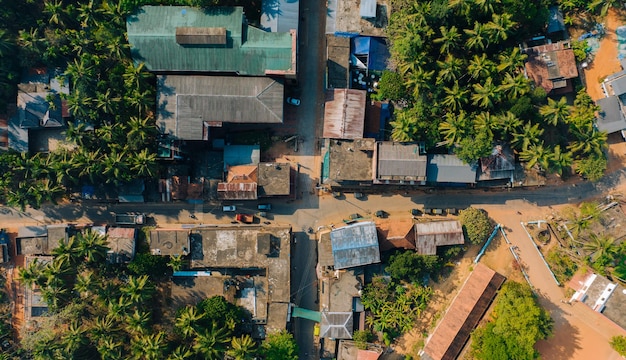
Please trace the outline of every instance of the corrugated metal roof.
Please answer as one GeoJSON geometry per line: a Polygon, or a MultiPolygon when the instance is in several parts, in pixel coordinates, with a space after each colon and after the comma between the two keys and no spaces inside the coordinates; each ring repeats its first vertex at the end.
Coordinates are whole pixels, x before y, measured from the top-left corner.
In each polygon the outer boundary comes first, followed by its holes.
{"type": "Polygon", "coordinates": [[[601,108],[596,119],[596,125],[600,131],[604,131],[610,134],[616,132],[626,129],[626,119],[623,112],[621,109],[621,105],[617,96],[612,96],[600,99],[596,101],[597,105],[601,108]]]}
{"type": "Polygon", "coordinates": [[[219,199],[228,200],[257,200],[257,182],[252,182],[244,183],[240,182],[238,183],[218,183],[217,194],[219,199]]]}
{"type": "Polygon", "coordinates": [[[528,57],[525,68],[529,78],[534,81],[536,85],[540,86],[549,92],[556,88],[554,80],[563,80],[575,78],[578,74],[574,53],[572,49],[564,46],[565,42],[556,42],[558,43],[546,44],[530,48],[525,50],[528,57]]]}
{"type": "Polygon", "coordinates": [[[363,137],[364,130],[366,90],[342,89],[331,89],[326,91],[326,95],[323,136],[324,138],[345,139],[357,139],[363,137]]]}
{"type": "Polygon", "coordinates": [[[132,55],[136,62],[144,62],[149,71],[197,71],[234,72],[246,75],[264,75],[267,70],[292,70],[292,35],[288,33],[270,33],[244,24],[243,7],[221,7],[206,9],[178,6],[143,6],[136,14],[127,18],[127,33],[132,55]],[[208,46],[182,46],[176,42],[176,27],[227,28],[227,44],[208,46]]]}
{"type": "Polygon", "coordinates": [[[335,229],[331,231],[330,236],[335,269],[341,269],[371,264],[380,262],[380,254],[376,227],[373,222],[361,222],[355,224],[335,229]]]}
{"type": "Polygon", "coordinates": [[[473,166],[466,164],[455,155],[428,155],[427,176],[427,181],[431,182],[448,183],[476,183],[476,166],[473,166]]]}
{"type": "Polygon", "coordinates": [[[157,124],[162,132],[183,140],[202,140],[205,136],[205,123],[217,122],[242,123],[279,123],[283,122],[284,86],[281,82],[267,77],[190,76],[174,75],[157,77],[157,124]]]}
{"type": "Polygon", "coordinates": [[[398,248],[415,250],[415,236],[413,223],[413,219],[405,219],[403,220],[378,220],[376,223],[381,252],[382,251],[398,248]]]}
{"type": "Polygon", "coordinates": [[[417,253],[425,255],[435,255],[437,246],[452,245],[459,245],[465,243],[461,224],[457,221],[432,221],[434,222],[415,223],[415,242],[417,253]]]}
{"type": "Polygon", "coordinates": [[[427,157],[419,154],[419,144],[406,144],[391,142],[380,142],[378,145],[378,151],[377,155],[378,161],[378,169],[377,178],[381,180],[424,180],[426,176],[427,157]]]}
{"type": "Polygon", "coordinates": [[[512,179],[515,168],[515,159],[512,150],[507,145],[496,145],[493,149],[491,155],[480,159],[480,164],[478,180],[512,179]]]}
{"type": "Polygon", "coordinates": [[[106,259],[112,263],[125,263],[129,262],[133,259],[135,252],[136,228],[130,228],[110,227],[107,232],[107,245],[110,249],[106,259]]]}
{"type": "Polygon", "coordinates": [[[424,359],[441,360],[445,359],[449,360],[456,359],[469,338],[470,334],[479,322],[495,296],[498,289],[506,278],[479,262],[466,281],[429,339],[424,349],[424,359]]]}
{"type": "Polygon", "coordinates": [[[23,226],[18,228],[18,233],[17,238],[36,237],[47,237],[48,234],[46,226],[23,226]]]}
{"type": "Polygon", "coordinates": [[[320,333],[320,337],[324,338],[339,339],[352,339],[353,325],[353,312],[330,312],[324,311],[321,312],[320,333]]]}

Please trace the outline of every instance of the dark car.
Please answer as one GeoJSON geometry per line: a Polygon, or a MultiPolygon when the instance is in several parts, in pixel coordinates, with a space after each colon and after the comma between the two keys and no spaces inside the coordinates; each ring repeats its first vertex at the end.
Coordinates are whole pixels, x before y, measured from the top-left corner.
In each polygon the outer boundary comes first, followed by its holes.
{"type": "Polygon", "coordinates": [[[422,215],[422,211],[418,209],[411,209],[411,215],[414,216],[420,216],[422,215]]]}

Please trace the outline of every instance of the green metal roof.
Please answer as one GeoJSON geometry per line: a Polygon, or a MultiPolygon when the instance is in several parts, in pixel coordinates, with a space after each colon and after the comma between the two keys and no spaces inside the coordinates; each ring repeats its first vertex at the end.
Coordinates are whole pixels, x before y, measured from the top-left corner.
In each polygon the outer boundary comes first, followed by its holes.
{"type": "Polygon", "coordinates": [[[234,72],[244,75],[265,75],[266,70],[286,71],[292,68],[292,37],[290,33],[270,33],[244,24],[243,7],[221,7],[209,9],[202,9],[180,6],[144,6],[134,15],[127,17],[127,31],[133,57],[136,62],[144,62],[147,69],[151,71],[189,71],[212,72],[234,72]],[[179,45],[176,40],[176,31],[178,27],[219,28],[226,28],[227,40],[225,45],[214,44],[196,45],[179,45]]]}

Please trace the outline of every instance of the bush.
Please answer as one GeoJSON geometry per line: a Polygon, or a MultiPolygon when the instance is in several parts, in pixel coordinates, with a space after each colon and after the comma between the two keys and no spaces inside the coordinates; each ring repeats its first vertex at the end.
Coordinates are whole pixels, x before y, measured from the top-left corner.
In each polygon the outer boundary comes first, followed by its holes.
{"type": "Polygon", "coordinates": [[[391,71],[383,71],[382,75],[379,82],[379,96],[381,99],[388,99],[394,101],[402,100],[407,97],[407,91],[404,85],[404,81],[402,77],[399,73],[391,71]]]}
{"type": "Polygon", "coordinates": [[[480,244],[486,240],[493,230],[491,222],[485,211],[483,210],[470,207],[460,212],[459,219],[463,227],[464,235],[469,242],[473,244],[480,244]]]}
{"type": "Polygon", "coordinates": [[[620,355],[622,356],[626,356],[626,337],[624,336],[613,336],[611,339],[610,344],[613,349],[620,355]]]}
{"type": "Polygon", "coordinates": [[[564,283],[568,281],[574,274],[578,270],[578,266],[567,254],[563,253],[560,249],[556,248],[552,248],[546,256],[546,259],[549,264],[551,269],[559,281],[559,282],[564,283]]]}
{"type": "Polygon", "coordinates": [[[367,343],[372,341],[373,337],[373,334],[368,330],[355,330],[353,336],[353,341],[355,341],[356,347],[359,349],[363,349],[364,351],[367,347],[367,343]]]}
{"type": "Polygon", "coordinates": [[[148,275],[152,277],[160,277],[164,275],[168,269],[167,264],[168,260],[167,257],[159,256],[152,255],[147,253],[137,253],[132,261],[128,265],[128,270],[137,275],[148,275]]]}
{"type": "Polygon", "coordinates": [[[441,263],[439,257],[435,255],[420,255],[413,251],[404,251],[399,253],[395,254],[390,257],[389,264],[385,269],[392,279],[398,281],[404,281],[412,283],[423,283],[424,278],[441,268],[441,263]]]}
{"type": "Polygon", "coordinates": [[[261,347],[260,351],[264,358],[268,360],[276,359],[289,360],[298,360],[298,346],[291,334],[284,330],[280,331],[280,332],[269,334],[264,341],[261,347]]]}

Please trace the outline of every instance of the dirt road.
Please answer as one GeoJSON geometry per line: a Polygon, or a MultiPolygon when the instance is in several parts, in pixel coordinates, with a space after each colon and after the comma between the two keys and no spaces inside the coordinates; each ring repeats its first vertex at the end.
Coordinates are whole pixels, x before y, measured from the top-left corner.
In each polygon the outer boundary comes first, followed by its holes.
{"type": "Polygon", "coordinates": [[[621,66],[618,59],[618,48],[617,37],[615,31],[618,27],[625,23],[614,10],[610,10],[607,15],[605,25],[605,35],[600,42],[600,47],[589,67],[585,71],[585,75],[587,90],[588,94],[595,100],[605,97],[602,91],[601,83],[606,76],[622,70],[621,66]]]}

